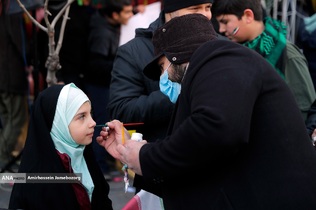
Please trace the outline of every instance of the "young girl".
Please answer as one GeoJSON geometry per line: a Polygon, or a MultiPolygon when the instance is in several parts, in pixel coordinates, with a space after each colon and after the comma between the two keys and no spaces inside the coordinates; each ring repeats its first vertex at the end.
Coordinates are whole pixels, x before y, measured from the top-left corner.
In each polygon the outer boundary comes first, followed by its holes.
{"type": "Polygon", "coordinates": [[[27,137],[19,169],[19,173],[33,173],[40,174],[47,173],[54,177],[54,173],[82,173],[82,181],[75,183],[53,183],[48,181],[43,183],[15,183],[11,195],[9,206],[10,209],[63,209],[67,210],[76,209],[101,209],[103,210],[112,209],[112,203],[108,196],[109,190],[109,185],[105,180],[101,171],[95,160],[91,145],[94,128],[96,124],[91,115],[91,104],[86,94],[72,83],[65,85],[55,85],[48,88],[41,92],[35,102],[32,110],[27,137]]]}

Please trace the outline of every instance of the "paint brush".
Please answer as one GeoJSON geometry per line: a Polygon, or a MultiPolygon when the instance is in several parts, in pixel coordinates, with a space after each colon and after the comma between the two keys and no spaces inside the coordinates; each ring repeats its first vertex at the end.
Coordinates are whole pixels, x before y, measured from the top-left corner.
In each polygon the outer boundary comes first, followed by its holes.
{"type": "MultiPolygon", "coordinates": [[[[124,127],[133,126],[143,125],[145,123],[141,122],[137,122],[133,123],[123,123],[123,125],[124,127]]],[[[100,125],[96,125],[95,127],[108,127],[107,124],[98,124],[100,125]]]]}

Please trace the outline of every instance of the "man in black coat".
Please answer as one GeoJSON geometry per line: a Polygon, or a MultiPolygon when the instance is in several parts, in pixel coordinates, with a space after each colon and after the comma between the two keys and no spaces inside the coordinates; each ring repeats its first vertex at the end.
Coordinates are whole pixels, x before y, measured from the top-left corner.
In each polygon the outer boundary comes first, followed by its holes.
{"type": "MultiPolygon", "coordinates": [[[[137,174],[155,183],[156,187],[160,187],[165,209],[189,210],[222,209],[256,210],[261,209],[277,210],[282,209],[316,209],[316,154],[307,134],[306,129],[293,95],[287,85],[266,60],[254,51],[232,42],[207,37],[212,27],[207,19],[200,15],[192,14],[173,19],[157,30],[153,38],[156,68],[145,68],[145,75],[158,80],[161,73],[168,71],[170,82],[181,81],[181,92],[178,98],[166,138],[150,143],[127,140],[122,145],[122,123],[116,120],[108,123],[111,132],[102,131],[97,139],[113,156],[124,163],[137,174]],[[184,75],[180,80],[176,75],[184,75]]],[[[129,136],[125,130],[125,139],[129,136]]]]}

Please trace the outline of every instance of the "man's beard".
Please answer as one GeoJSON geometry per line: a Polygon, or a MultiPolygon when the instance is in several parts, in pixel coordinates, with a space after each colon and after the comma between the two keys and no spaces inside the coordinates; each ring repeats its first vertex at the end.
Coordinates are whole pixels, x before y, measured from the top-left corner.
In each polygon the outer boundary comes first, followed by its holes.
{"type": "Polygon", "coordinates": [[[171,81],[176,82],[181,84],[182,81],[185,75],[186,71],[188,67],[188,63],[184,63],[184,64],[177,65],[173,64],[173,68],[172,77],[170,79],[171,81]]]}

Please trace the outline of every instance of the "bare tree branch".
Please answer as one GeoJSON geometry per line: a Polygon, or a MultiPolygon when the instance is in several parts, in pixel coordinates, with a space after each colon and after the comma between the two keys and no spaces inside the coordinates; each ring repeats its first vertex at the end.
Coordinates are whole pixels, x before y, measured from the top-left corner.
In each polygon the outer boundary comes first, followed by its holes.
{"type": "Polygon", "coordinates": [[[20,0],[17,0],[20,6],[27,15],[32,21],[35,25],[45,32],[46,32],[48,36],[49,44],[48,43],[49,48],[48,57],[46,61],[45,66],[47,69],[47,74],[46,81],[48,85],[49,86],[50,86],[57,83],[56,72],[61,69],[61,66],[59,60],[59,53],[62,46],[62,44],[66,23],[69,18],[68,18],[70,6],[75,0],[67,0],[67,2],[59,12],[53,20],[51,24],[49,21],[48,16],[52,16],[48,9],[48,4],[49,0],[45,0],[44,7],[44,19],[47,27],[46,27],[42,25],[35,19],[32,16],[27,10],[20,0]],[[57,44],[57,46],[55,46],[55,26],[59,19],[63,14],[63,19],[60,32],[59,37],[57,44]]]}
{"type": "Polygon", "coordinates": [[[43,26],[39,23],[38,23],[36,19],[34,19],[30,13],[29,13],[25,7],[21,2],[22,1],[18,0],[17,1],[19,5],[31,20],[34,24],[42,30],[46,32],[47,32],[47,28],[43,26]]]}
{"type": "Polygon", "coordinates": [[[67,0],[67,4],[64,5],[64,6],[56,16],[52,22],[52,27],[55,27],[56,24],[59,19],[62,15],[64,12],[65,14],[65,10],[70,7],[70,5],[75,1],[73,0],[67,0]]]}
{"type": "MultiPolygon", "coordinates": [[[[65,13],[63,17],[63,21],[61,27],[59,37],[60,37],[57,44],[56,49],[56,53],[59,54],[60,50],[62,45],[63,39],[64,34],[67,21],[70,18],[68,17],[69,15],[70,6],[66,7],[63,8],[66,8],[65,13]]],[[[72,0],[67,0],[70,1],[74,1],[72,0]]]]}

